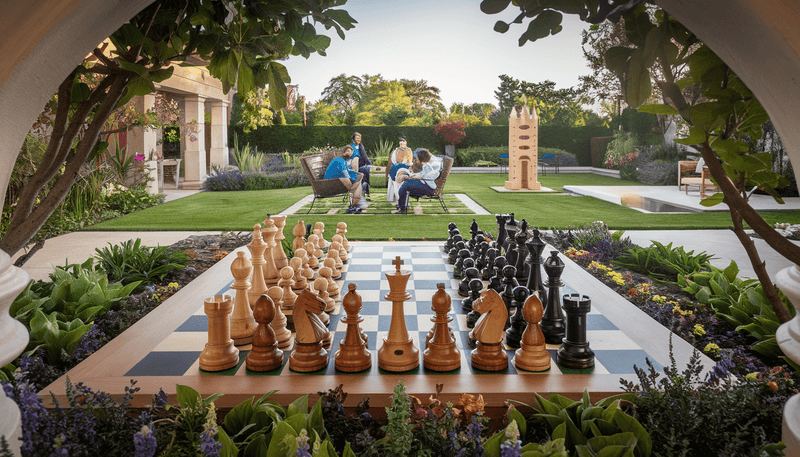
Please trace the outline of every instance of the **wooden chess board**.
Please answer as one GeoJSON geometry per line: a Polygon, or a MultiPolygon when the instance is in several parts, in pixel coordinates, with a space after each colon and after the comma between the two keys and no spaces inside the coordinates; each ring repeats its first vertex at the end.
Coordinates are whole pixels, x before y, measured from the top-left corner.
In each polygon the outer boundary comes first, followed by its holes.
{"type": "MultiPolygon", "coordinates": [[[[444,384],[442,398],[454,399],[461,393],[483,394],[486,400],[499,406],[508,398],[531,402],[531,392],[547,393],[554,392],[577,398],[586,388],[595,395],[620,393],[620,378],[635,380],[633,366],[645,367],[646,356],[659,369],[669,362],[663,328],[628,302],[629,309],[617,309],[595,294],[608,289],[567,259],[562,294],[575,293],[590,295],[593,301],[592,312],[588,315],[587,336],[596,357],[594,368],[580,370],[564,368],[555,363],[556,344],[546,347],[553,358],[550,370],[543,372],[528,372],[516,369],[511,362],[515,351],[507,348],[510,366],[499,372],[485,372],[471,367],[466,320],[457,291],[458,285],[440,242],[396,243],[354,243],[338,284],[343,292],[336,300],[336,309],[331,313],[329,328],[334,334],[327,367],[312,373],[298,373],[289,369],[287,350],[282,367],[260,374],[247,370],[244,361],[250,346],[240,346],[240,362],[236,367],[218,373],[200,370],[198,358],[207,340],[208,321],[203,311],[203,298],[221,294],[234,295],[230,265],[236,253],[231,254],[110,343],[67,374],[73,383],[80,381],[93,388],[120,395],[130,379],[136,379],[143,395],[137,395],[136,404],[148,404],[150,395],[161,389],[174,396],[176,384],[190,385],[204,396],[220,391],[226,395],[216,401],[217,406],[232,406],[245,399],[277,389],[276,399],[288,403],[298,396],[330,389],[342,383],[354,405],[364,397],[370,397],[372,406],[388,406],[391,392],[398,380],[403,380],[409,393],[424,397],[436,391],[436,384],[444,384]],[[384,272],[395,271],[392,261],[397,255],[404,259],[403,269],[413,272],[406,288],[412,297],[404,304],[408,332],[419,349],[432,325],[431,299],[439,283],[444,283],[452,299],[452,327],[461,355],[461,368],[449,372],[433,372],[421,366],[408,372],[394,373],[378,368],[377,351],[390,327],[392,303],[384,298],[390,289],[384,272]],[[361,327],[368,337],[373,362],[371,368],[359,373],[346,373],[335,370],[334,355],[345,332],[341,299],[352,281],[363,301],[361,327]]],[[[687,360],[692,348],[676,336],[674,343],[678,360],[687,360]]],[[[42,394],[64,395],[64,378],[45,388],[42,394]]]]}

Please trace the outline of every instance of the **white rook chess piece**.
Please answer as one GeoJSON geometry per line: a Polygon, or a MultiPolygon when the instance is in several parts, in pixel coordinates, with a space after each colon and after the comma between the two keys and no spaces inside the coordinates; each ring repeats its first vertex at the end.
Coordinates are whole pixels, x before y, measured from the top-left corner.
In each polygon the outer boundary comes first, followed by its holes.
{"type": "Polygon", "coordinates": [[[239,360],[239,352],[230,336],[230,316],[232,308],[231,297],[227,295],[216,295],[205,300],[204,309],[205,313],[208,317],[208,341],[199,358],[199,365],[202,370],[209,371],[222,371],[236,366],[239,360]]]}

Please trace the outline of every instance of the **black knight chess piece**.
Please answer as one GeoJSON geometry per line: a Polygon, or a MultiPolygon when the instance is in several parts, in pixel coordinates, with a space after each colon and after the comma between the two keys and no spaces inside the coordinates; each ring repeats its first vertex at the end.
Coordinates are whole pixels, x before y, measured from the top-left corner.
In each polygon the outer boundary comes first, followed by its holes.
{"type": "Polygon", "coordinates": [[[549,344],[560,344],[565,334],[565,325],[564,316],[561,304],[560,293],[560,287],[565,286],[560,278],[566,265],[558,257],[558,251],[551,251],[551,256],[544,263],[544,268],[548,278],[547,282],[548,292],[546,306],[542,320],[541,328],[549,344]]]}
{"type": "Polygon", "coordinates": [[[587,325],[587,315],[591,309],[591,301],[589,297],[576,294],[564,295],[564,309],[567,315],[566,335],[561,346],[558,351],[556,360],[558,364],[569,368],[584,369],[594,366],[595,356],[589,345],[586,335],[587,325]]]}
{"type": "Polygon", "coordinates": [[[530,292],[527,287],[521,285],[516,287],[515,287],[512,293],[513,297],[513,305],[515,309],[515,313],[511,319],[511,325],[506,331],[506,345],[515,349],[520,347],[520,340],[527,324],[523,315],[523,307],[525,302],[530,294],[530,292]]]}

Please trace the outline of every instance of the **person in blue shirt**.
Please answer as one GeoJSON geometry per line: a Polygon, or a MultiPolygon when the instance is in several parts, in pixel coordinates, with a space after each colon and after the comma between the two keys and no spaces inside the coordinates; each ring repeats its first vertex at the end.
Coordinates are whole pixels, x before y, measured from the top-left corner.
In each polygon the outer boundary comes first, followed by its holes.
{"type": "Polygon", "coordinates": [[[361,172],[364,176],[363,181],[365,184],[364,192],[366,196],[370,196],[370,176],[369,167],[371,163],[370,159],[368,158],[364,147],[361,141],[361,134],[357,132],[354,132],[351,137],[352,142],[350,146],[353,148],[353,155],[350,160],[352,169],[356,171],[361,172]]]}
{"type": "Polygon", "coordinates": [[[427,149],[419,149],[415,151],[414,163],[422,166],[421,172],[417,173],[411,173],[403,182],[399,191],[399,199],[398,203],[399,207],[397,214],[405,214],[407,210],[409,198],[411,196],[419,197],[433,194],[437,186],[435,181],[440,175],[440,167],[431,163],[432,156],[427,149]]]}
{"type": "Polygon", "coordinates": [[[359,204],[361,197],[362,190],[361,181],[357,172],[350,169],[349,164],[353,154],[353,148],[349,145],[343,147],[341,155],[335,158],[329,163],[325,173],[323,179],[331,179],[338,178],[351,194],[351,205],[346,212],[348,214],[357,214],[361,212],[361,208],[359,204]]]}

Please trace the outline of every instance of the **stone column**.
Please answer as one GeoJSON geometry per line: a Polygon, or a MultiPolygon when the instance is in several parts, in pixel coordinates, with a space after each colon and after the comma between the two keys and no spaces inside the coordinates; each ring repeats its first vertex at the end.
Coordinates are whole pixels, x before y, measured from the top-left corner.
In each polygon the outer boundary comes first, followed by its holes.
{"type": "MultiPolygon", "coordinates": [[[[148,164],[150,160],[151,156],[155,156],[158,152],[157,141],[157,134],[156,130],[138,126],[133,128],[128,132],[127,153],[129,155],[144,154],[144,159],[143,164],[148,164]]],[[[153,109],[155,105],[155,94],[149,94],[142,96],[138,96],[134,98],[135,109],[137,112],[144,113],[148,110],[153,109]]],[[[158,193],[158,177],[156,173],[148,183],[147,190],[151,193],[158,193]]],[[[151,168],[155,166],[157,171],[157,165],[150,164],[151,168]]],[[[146,174],[152,174],[145,171],[146,174]]]]}
{"type": "Polygon", "coordinates": [[[185,98],[185,107],[184,111],[185,121],[187,128],[182,128],[182,142],[185,146],[185,154],[184,158],[185,168],[185,181],[191,181],[200,182],[204,181],[207,173],[206,167],[205,142],[205,126],[204,122],[205,110],[204,106],[205,97],[197,95],[187,95],[185,98]]]}
{"type": "Polygon", "coordinates": [[[225,166],[229,164],[228,143],[228,119],[227,115],[229,102],[225,100],[212,99],[209,103],[211,111],[211,145],[210,149],[211,165],[225,166]]]}
{"type": "MultiPolygon", "coordinates": [[[[788,456],[800,456],[800,395],[795,395],[788,400],[784,407],[782,440],[787,446],[784,452],[788,456]]],[[[787,357],[796,362],[800,363],[800,314],[797,314],[792,320],[781,325],[776,332],[776,339],[781,349],[787,357]]],[[[794,305],[796,309],[800,306],[800,268],[796,265],[779,271],[774,281],[778,287],[794,305]]]]}

